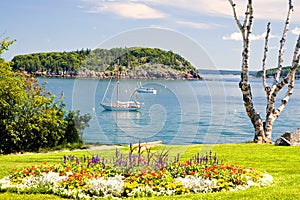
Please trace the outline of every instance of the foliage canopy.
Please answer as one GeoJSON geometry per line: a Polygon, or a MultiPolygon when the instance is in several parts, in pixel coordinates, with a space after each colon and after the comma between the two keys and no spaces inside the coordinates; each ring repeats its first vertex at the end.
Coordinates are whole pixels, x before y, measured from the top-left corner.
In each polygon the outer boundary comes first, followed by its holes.
{"type": "MultiPolygon", "coordinates": [[[[79,137],[80,132],[86,127],[90,117],[89,115],[80,116],[78,111],[72,111],[68,113],[64,108],[63,97],[58,102],[55,96],[49,92],[45,91],[44,84],[40,84],[35,78],[21,71],[13,72],[9,62],[5,62],[3,58],[0,61],[0,140],[2,141],[0,144],[0,153],[8,153],[26,151],[37,151],[42,148],[51,148],[65,143],[74,142],[82,142],[81,137],[79,137]]],[[[5,40],[1,41],[1,52],[7,49],[13,42],[5,40]]]]}
{"type": "Polygon", "coordinates": [[[167,66],[171,69],[174,69],[183,72],[192,70],[196,72],[196,68],[192,66],[190,62],[189,62],[181,56],[171,51],[166,51],[156,48],[151,48],[134,47],[130,48],[113,48],[109,50],[107,49],[84,50],[69,52],[59,52],[39,53],[24,55],[20,55],[16,56],[12,59],[13,63],[13,70],[18,70],[23,69],[29,73],[44,72],[48,74],[62,75],[77,75],[79,71],[90,70],[100,72],[115,70],[115,65],[119,64],[124,71],[132,72],[137,66],[141,66],[145,64],[150,64],[152,65],[159,64],[167,66]]]}
{"type": "MultiPolygon", "coordinates": [[[[282,67],[281,76],[282,77],[286,77],[290,71],[291,70],[291,66],[286,66],[288,67],[282,67]]],[[[267,69],[266,72],[266,76],[269,77],[274,77],[276,73],[277,68],[273,68],[271,69],[267,69]]],[[[258,77],[261,77],[263,72],[262,71],[258,71],[255,75],[258,77]]],[[[296,71],[296,77],[300,77],[300,69],[299,67],[296,71]]]]}

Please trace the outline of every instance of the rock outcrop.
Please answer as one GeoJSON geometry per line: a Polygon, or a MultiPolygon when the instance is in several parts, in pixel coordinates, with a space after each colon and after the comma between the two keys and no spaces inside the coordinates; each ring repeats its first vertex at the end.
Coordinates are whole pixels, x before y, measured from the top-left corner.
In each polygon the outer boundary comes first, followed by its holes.
{"type": "Polygon", "coordinates": [[[300,127],[296,132],[292,134],[289,132],[287,132],[285,133],[276,140],[275,145],[280,146],[300,146],[300,127]]]}
{"type": "MultiPolygon", "coordinates": [[[[136,66],[133,70],[124,70],[119,73],[119,79],[133,79],[156,80],[204,80],[197,71],[192,70],[186,71],[182,71],[171,68],[165,65],[159,64],[147,64],[149,63],[140,66],[136,66]]],[[[62,72],[58,74],[53,74],[42,72],[35,73],[35,76],[51,77],[70,78],[86,78],[103,79],[116,78],[118,74],[114,71],[107,71],[101,72],[95,71],[88,69],[84,69],[75,74],[69,75],[71,74],[66,74],[62,72]]]]}

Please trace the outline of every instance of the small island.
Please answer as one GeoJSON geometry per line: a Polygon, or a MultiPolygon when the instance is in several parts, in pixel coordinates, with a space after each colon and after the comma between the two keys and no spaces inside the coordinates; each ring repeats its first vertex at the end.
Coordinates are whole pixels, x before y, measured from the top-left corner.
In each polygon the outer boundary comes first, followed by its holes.
{"type": "Polygon", "coordinates": [[[33,74],[36,76],[64,78],[95,78],[100,79],[115,78],[118,73],[121,79],[149,79],[153,80],[157,79],[164,80],[201,80],[203,79],[196,68],[188,61],[178,54],[174,53],[171,51],[165,51],[158,48],[151,48],[133,47],[131,48],[94,49],[96,50],[85,49],[69,52],[57,52],[39,53],[15,56],[12,60],[13,62],[12,66],[15,71],[20,70],[24,70],[28,73],[33,74]]]}
{"type": "MultiPolygon", "coordinates": [[[[266,70],[266,77],[271,78],[273,78],[276,73],[277,68],[274,68],[266,70]]],[[[281,77],[283,77],[287,76],[291,69],[291,66],[284,66],[286,67],[282,67],[281,77]]],[[[296,79],[300,79],[300,69],[299,67],[296,71],[295,76],[296,79]]],[[[263,73],[261,70],[259,71],[254,75],[257,77],[262,77],[262,73],[263,73]]]]}

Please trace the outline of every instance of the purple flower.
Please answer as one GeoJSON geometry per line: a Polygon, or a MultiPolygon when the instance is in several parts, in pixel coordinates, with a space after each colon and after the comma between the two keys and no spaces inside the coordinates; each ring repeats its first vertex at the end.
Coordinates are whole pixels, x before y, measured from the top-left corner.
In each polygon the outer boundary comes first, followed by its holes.
{"type": "Polygon", "coordinates": [[[69,157],[69,161],[72,162],[74,161],[74,155],[70,155],[69,157]]]}
{"type": "Polygon", "coordinates": [[[132,152],[130,150],[129,155],[129,162],[131,166],[132,160],[132,152]]]}
{"type": "Polygon", "coordinates": [[[118,158],[119,154],[118,148],[116,148],[116,158],[118,158]]]}

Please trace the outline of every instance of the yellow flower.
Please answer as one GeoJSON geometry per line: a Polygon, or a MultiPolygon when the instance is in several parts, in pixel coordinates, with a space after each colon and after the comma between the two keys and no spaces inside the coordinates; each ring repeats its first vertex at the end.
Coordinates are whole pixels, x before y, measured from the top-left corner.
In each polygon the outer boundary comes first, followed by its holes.
{"type": "Polygon", "coordinates": [[[218,183],[217,183],[219,187],[223,187],[227,184],[226,183],[224,179],[218,179],[218,183]]]}
{"type": "Polygon", "coordinates": [[[84,185],[82,188],[83,191],[88,191],[89,189],[87,185],[84,185]]]}
{"type": "Polygon", "coordinates": [[[167,183],[166,187],[169,189],[175,189],[176,188],[176,184],[174,183],[167,183]]]}

